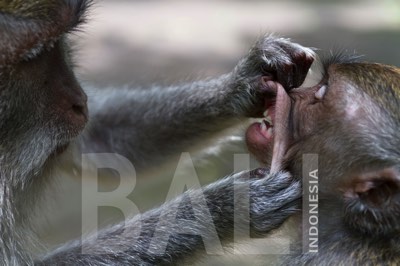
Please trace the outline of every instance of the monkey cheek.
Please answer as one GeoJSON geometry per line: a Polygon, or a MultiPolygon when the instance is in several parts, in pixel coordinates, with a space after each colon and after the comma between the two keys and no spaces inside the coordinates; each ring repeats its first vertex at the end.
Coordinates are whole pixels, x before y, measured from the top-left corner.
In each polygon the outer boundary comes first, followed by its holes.
{"type": "Polygon", "coordinates": [[[361,200],[352,199],[352,200],[346,202],[345,206],[344,217],[345,223],[351,228],[353,232],[357,232],[363,235],[377,236],[378,237],[387,236],[391,237],[394,234],[398,234],[400,231],[400,227],[398,223],[400,216],[399,210],[400,206],[400,201],[393,201],[389,204],[385,204],[380,207],[373,207],[365,203],[361,200]]]}

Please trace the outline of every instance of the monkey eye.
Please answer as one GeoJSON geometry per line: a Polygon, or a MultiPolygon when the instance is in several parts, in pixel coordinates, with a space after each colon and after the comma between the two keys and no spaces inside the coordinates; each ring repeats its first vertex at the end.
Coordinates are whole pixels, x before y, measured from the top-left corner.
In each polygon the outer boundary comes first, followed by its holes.
{"type": "Polygon", "coordinates": [[[315,99],[320,100],[322,100],[324,96],[326,93],[327,89],[327,85],[320,85],[314,96],[315,96],[315,99]]]}
{"type": "Polygon", "coordinates": [[[25,61],[29,61],[34,59],[36,58],[45,51],[49,51],[49,50],[53,49],[57,42],[55,41],[57,40],[51,40],[44,44],[37,45],[37,46],[32,48],[24,54],[22,59],[25,61]]]}

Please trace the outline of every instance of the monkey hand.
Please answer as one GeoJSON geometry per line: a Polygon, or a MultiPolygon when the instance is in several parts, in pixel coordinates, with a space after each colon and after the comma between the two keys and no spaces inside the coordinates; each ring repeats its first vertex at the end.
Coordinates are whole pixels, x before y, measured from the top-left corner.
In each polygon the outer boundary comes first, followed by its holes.
{"type": "Polygon", "coordinates": [[[302,192],[300,182],[292,178],[290,174],[286,172],[279,172],[275,174],[270,174],[268,169],[263,168],[259,168],[248,172],[239,173],[239,179],[246,178],[250,183],[249,189],[250,201],[250,218],[251,230],[257,234],[270,232],[269,231],[277,228],[288,218],[293,214],[299,211],[301,207],[301,200],[302,192]]]}
{"type": "Polygon", "coordinates": [[[241,109],[246,116],[260,116],[263,112],[265,97],[274,97],[274,92],[270,92],[263,90],[265,81],[271,80],[279,83],[287,90],[298,87],[303,83],[310,67],[314,60],[315,54],[312,49],[304,47],[296,43],[290,42],[288,39],[280,38],[269,35],[258,40],[251,49],[248,55],[239,62],[232,73],[231,80],[231,88],[233,89],[234,107],[241,109]]]}

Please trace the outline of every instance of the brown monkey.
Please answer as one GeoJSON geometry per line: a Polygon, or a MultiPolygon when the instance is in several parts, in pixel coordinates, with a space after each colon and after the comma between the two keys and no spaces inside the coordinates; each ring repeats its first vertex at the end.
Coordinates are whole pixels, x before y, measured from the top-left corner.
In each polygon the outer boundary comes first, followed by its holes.
{"type": "Polygon", "coordinates": [[[292,173],[294,177],[302,178],[302,154],[318,154],[319,241],[318,253],[301,253],[301,242],[297,244],[298,254],[285,257],[283,264],[295,265],[400,265],[400,132],[400,68],[380,64],[360,62],[356,59],[338,56],[325,61],[323,77],[319,83],[313,87],[292,89],[288,94],[279,83],[269,82],[265,84],[266,88],[276,92],[276,101],[268,108],[273,124],[268,121],[251,125],[247,131],[247,141],[249,149],[264,163],[270,163],[273,170],[286,170],[292,173]]]}

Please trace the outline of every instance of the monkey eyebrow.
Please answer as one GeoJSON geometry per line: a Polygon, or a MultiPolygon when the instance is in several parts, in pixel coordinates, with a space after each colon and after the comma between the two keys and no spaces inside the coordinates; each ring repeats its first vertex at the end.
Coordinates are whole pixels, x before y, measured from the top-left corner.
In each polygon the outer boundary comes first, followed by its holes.
{"type": "Polygon", "coordinates": [[[329,54],[325,54],[321,56],[321,61],[323,68],[323,72],[324,70],[323,76],[327,76],[328,69],[331,65],[336,64],[344,64],[355,63],[360,62],[363,55],[359,55],[355,53],[351,54],[345,52],[347,51],[343,50],[329,51],[329,54]]]}
{"type": "Polygon", "coordinates": [[[29,49],[22,55],[21,59],[24,61],[28,61],[33,59],[37,57],[43,52],[47,50],[49,51],[49,50],[53,49],[59,40],[58,38],[55,38],[50,40],[45,43],[40,43],[36,46],[29,49]]]}

